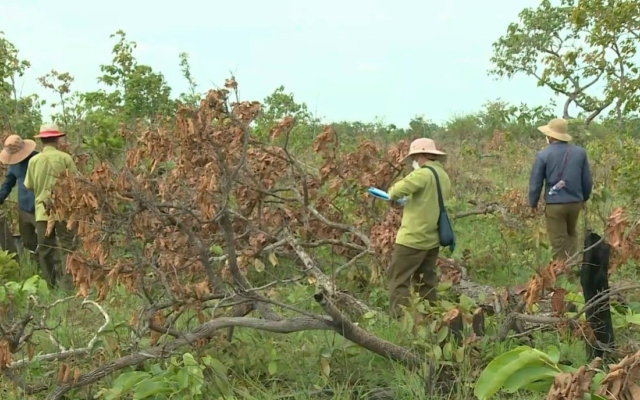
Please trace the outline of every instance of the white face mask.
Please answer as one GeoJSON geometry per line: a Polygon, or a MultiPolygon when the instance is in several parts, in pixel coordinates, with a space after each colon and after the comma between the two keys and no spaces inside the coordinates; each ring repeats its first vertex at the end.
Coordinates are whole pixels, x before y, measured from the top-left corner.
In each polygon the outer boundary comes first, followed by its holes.
{"type": "Polygon", "coordinates": [[[413,160],[412,165],[412,166],[414,170],[418,170],[420,167],[419,163],[415,160],[413,160]]]}

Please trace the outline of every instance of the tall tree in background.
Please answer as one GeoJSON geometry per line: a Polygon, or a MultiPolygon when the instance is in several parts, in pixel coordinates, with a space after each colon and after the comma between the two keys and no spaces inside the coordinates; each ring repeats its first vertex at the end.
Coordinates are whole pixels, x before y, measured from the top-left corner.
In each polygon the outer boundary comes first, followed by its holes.
{"type": "Polygon", "coordinates": [[[23,96],[18,87],[17,79],[23,77],[25,73],[30,67],[29,61],[19,59],[17,48],[5,38],[4,34],[0,31],[0,130],[5,130],[25,137],[29,137],[35,135],[42,120],[41,109],[43,102],[34,94],[23,96]]]}
{"type": "Polygon", "coordinates": [[[520,13],[518,22],[510,24],[505,35],[499,38],[493,45],[494,53],[491,59],[494,66],[490,73],[499,77],[512,77],[520,73],[534,77],[539,85],[550,88],[555,94],[565,97],[562,117],[569,118],[572,103],[584,112],[584,124],[588,125],[605,110],[613,105],[612,113],[617,115],[622,129],[622,114],[637,111],[639,106],[637,91],[640,80],[639,70],[633,59],[637,50],[635,43],[640,32],[637,21],[640,16],[640,2],[636,0],[620,1],[587,0],[577,3],[573,0],[562,0],[555,6],[548,0],[543,0],[537,8],[526,8],[520,13]]]}

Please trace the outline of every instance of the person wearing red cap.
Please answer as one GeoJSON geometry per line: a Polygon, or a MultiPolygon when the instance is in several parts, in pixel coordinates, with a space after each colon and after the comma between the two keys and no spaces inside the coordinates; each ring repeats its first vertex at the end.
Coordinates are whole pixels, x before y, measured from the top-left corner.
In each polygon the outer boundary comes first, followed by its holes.
{"type": "Polygon", "coordinates": [[[40,260],[41,270],[45,279],[51,287],[56,287],[60,283],[70,289],[69,275],[65,273],[66,261],[66,254],[74,248],[75,233],[67,229],[65,221],[60,221],[57,217],[53,231],[47,237],[46,232],[49,215],[48,205],[51,191],[54,187],[60,174],[67,170],[73,173],[77,172],[77,168],[70,154],[59,150],[60,140],[66,135],[60,131],[56,125],[46,124],[41,126],[39,134],[35,137],[40,139],[43,145],[42,152],[32,157],[29,163],[23,185],[28,189],[33,191],[35,196],[35,212],[37,239],[38,243],[37,250],[40,260]],[[59,256],[56,250],[57,246],[61,249],[63,255],[59,256]],[[59,247],[56,242],[57,238],[60,242],[59,247]]]}

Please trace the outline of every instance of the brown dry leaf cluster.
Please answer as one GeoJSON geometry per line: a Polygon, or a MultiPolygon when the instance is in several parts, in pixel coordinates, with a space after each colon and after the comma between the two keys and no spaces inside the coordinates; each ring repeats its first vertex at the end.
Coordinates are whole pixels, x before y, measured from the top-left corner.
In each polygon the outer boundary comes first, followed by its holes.
{"type": "Polygon", "coordinates": [[[439,278],[440,282],[447,282],[455,285],[460,282],[462,277],[462,273],[460,269],[456,267],[455,260],[450,258],[445,261],[440,259],[437,260],[436,264],[439,270],[440,277],[439,278]]]}
{"type": "Polygon", "coordinates": [[[524,219],[531,218],[531,210],[528,204],[528,199],[526,194],[522,190],[516,189],[512,189],[504,192],[499,199],[499,203],[507,208],[509,214],[517,217],[520,219],[524,219]]]}
{"type": "Polygon", "coordinates": [[[628,355],[618,363],[610,365],[608,373],[596,391],[596,394],[603,396],[609,399],[624,400],[635,400],[640,399],[640,388],[636,383],[640,375],[640,350],[632,355],[628,355]]]}
{"type": "Polygon", "coordinates": [[[370,234],[372,245],[377,254],[382,259],[386,261],[385,264],[389,265],[397,231],[400,225],[402,216],[401,212],[395,209],[389,209],[380,223],[371,228],[370,234]]]}
{"type": "MultiPolygon", "coordinates": [[[[313,148],[323,162],[319,172],[307,170],[280,144],[296,122],[286,117],[270,131],[271,143],[264,143],[251,136],[247,127],[261,111],[258,102],[231,102],[229,90],[237,87],[235,80],[229,80],[223,89],[208,92],[198,109],[179,108],[173,125],[165,123],[151,129],[126,130],[124,126],[120,133],[131,145],[123,156],[125,166],[118,167],[108,160],[88,160],[86,156],[75,156],[82,175],[61,177],[52,195],[52,209],[78,231],[82,246],[68,258],[67,266],[80,296],[86,296],[91,287],[97,289],[100,301],[117,281],[131,290],[139,292],[151,283],[164,286],[175,298],[200,298],[206,291],[193,283],[209,281],[202,255],[214,244],[224,247],[225,239],[216,219],[220,210],[226,205],[231,213],[239,271],[245,273],[253,265],[256,256],[264,247],[276,242],[283,226],[289,227],[300,237],[316,243],[326,242],[334,254],[353,257],[368,245],[344,226],[353,226],[368,231],[376,221],[378,203],[373,203],[364,190],[368,186],[387,188],[401,169],[400,160],[408,145],[407,140],[385,150],[369,140],[361,141],[352,153],[340,154],[338,138],[331,127],[326,127],[314,140],[313,148]],[[341,199],[350,198],[349,213],[345,213],[333,203],[339,194],[341,199]]],[[[376,253],[389,256],[399,221],[399,213],[390,210],[381,223],[373,227],[370,238],[376,253]]],[[[215,274],[221,279],[230,279],[224,265],[214,264],[215,274]]]]}
{"type": "Polygon", "coordinates": [[[605,235],[608,242],[612,248],[612,255],[609,266],[609,271],[612,272],[619,266],[625,263],[630,259],[636,259],[640,258],[640,247],[637,243],[637,240],[640,236],[640,225],[637,223],[631,224],[628,217],[622,208],[618,207],[610,214],[605,231],[605,235]]]}
{"type": "Polygon", "coordinates": [[[585,393],[589,393],[593,376],[597,373],[596,369],[599,365],[601,361],[599,358],[587,366],[582,366],[574,373],[561,373],[555,376],[554,382],[547,396],[547,400],[582,400],[585,393]]]}
{"type": "MultiPolygon", "coordinates": [[[[595,391],[596,394],[610,400],[635,400],[640,399],[640,388],[636,383],[640,375],[640,350],[632,355],[628,355],[618,363],[609,365],[609,371],[595,391]]],[[[553,384],[547,396],[547,400],[582,400],[584,395],[590,392],[593,378],[600,366],[602,361],[600,358],[596,358],[590,365],[581,367],[574,373],[562,373],[557,375],[553,384]]]]}
{"type": "Polygon", "coordinates": [[[526,305],[529,312],[532,310],[533,305],[537,303],[540,299],[544,290],[552,291],[554,288],[557,276],[565,272],[565,262],[558,260],[553,260],[546,268],[542,269],[532,276],[528,282],[526,291],[523,296],[526,305]]]}
{"type": "Polygon", "coordinates": [[[505,136],[504,132],[495,129],[492,138],[489,142],[485,147],[486,152],[491,152],[500,151],[502,150],[505,144],[505,136]]]}
{"type": "Polygon", "coordinates": [[[5,339],[0,340],[0,370],[5,369],[12,361],[12,355],[9,342],[5,339]]]}
{"type": "MultiPolygon", "coordinates": [[[[595,394],[613,400],[635,400],[640,399],[640,387],[635,383],[640,375],[640,351],[634,354],[626,356],[623,360],[616,364],[610,364],[608,373],[601,382],[599,386],[595,391],[595,394]]],[[[594,376],[601,363],[601,358],[596,358],[590,365],[581,367],[574,373],[562,373],[557,375],[553,385],[548,393],[547,400],[582,400],[584,394],[591,392],[591,384],[594,376]]]]}

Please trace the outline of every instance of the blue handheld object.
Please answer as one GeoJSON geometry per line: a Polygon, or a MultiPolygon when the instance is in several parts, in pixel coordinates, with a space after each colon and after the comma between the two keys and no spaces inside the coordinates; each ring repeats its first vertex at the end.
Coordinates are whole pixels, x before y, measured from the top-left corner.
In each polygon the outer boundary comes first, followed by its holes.
{"type": "Polygon", "coordinates": [[[371,195],[375,197],[383,200],[388,201],[390,200],[389,195],[385,192],[379,189],[371,187],[371,188],[368,189],[368,191],[371,195]]]}

